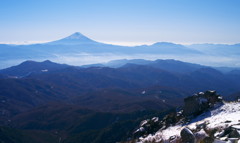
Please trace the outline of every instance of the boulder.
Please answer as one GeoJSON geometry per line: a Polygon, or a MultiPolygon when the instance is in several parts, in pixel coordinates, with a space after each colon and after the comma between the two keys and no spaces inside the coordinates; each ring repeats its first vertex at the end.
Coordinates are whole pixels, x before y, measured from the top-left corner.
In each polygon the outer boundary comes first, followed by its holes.
{"type": "Polygon", "coordinates": [[[185,128],[183,129],[182,129],[180,133],[181,137],[182,143],[195,143],[196,141],[195,135],[194,135],[190,129],[186,128],[185,128]]]}

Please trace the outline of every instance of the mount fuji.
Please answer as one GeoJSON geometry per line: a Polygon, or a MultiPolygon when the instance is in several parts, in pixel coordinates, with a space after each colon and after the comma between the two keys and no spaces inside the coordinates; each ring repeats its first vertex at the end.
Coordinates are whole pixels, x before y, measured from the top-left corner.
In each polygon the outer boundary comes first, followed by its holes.
{"type": "Polygon", "coordinates": [[[55,45],[74,45],[89,44],[103,44],[98,42],[97,42],[85,36],[79,32],[76,32],[71,35],[65,38],[58,40],[47,43],[44,44],[55,45]]]}

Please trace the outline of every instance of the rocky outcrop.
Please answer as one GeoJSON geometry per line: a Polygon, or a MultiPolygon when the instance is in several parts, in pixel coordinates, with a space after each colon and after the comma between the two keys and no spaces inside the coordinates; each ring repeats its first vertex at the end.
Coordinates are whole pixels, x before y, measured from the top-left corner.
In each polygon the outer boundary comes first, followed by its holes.
{"type": "Polygon", "coordinates": [[[195,95],[185,98],[184,101],[183,112],[184,116],[195,116],[199,115],[211,107],[218,102],[222,102],[222,98],[218,93],[217,95],[216,91],[209,91],[211,90],[204,92],[200,92],[197,94],[193,94],[195,95]]]}
{"type": "Polygon", "coordinates": [[[155,142],[164,143],[240,143],[240,102],[237,101],[233,102],[229,102],[223,101],[221,96],[214,91],[208,91],[204,92],[201,92],[185,99],[183,108],[178,108],[176,112],[173,112],[167,115],[161,120],[159,118],[155,117],[151,119],[145,120],[141,123],[140,128],[133,134],[138,135],[135,141],[141,143],[157,143],[155,142]]]}
{"type": "Polygon", "coordinates": [[[196,116],[202,113],[212,107],[213,107],[214,104],[223,102],[222,101],[222,97],[215,92],[217,91],[209,91],[211,90],[204,92],[200,92],[184,99],[184,106],[177,109],[177,111],[175,112],[170,113],[167,115],[161,120],[160,121],[158,117],[156,117],[142,121],[139,127],[134,133],[134,138],[140,137],[141,136],[145,136],[149,134],[152,134],[160,130],[163,130],[168,128],[169,127],[181,124],[184,124],[188,122],[189,118],[189,117],[196,116]]]}
{"type": "Polygon", "coordinates": [[[134,136],[135,138],[138,137],[148,134],[156,132],[161,128],[163,127],[163,125],[161,121],[160,121],[158,117],[154,117],[151,119],[144,120],[140,123],[140,127],[134,132],[134,136]]]}

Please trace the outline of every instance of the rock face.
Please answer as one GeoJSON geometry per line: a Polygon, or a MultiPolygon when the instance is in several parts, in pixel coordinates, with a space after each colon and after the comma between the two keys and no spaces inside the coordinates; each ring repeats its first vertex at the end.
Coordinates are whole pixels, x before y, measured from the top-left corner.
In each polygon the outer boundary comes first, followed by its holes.
{"type": "Polygon", "coordinates": [[[222,97],[215,92],[217,91],[207,91],[205,92],[199,92],[198,94],[194,94],[193,96],[188,97],[184,99],[184,104],[183,111],[184,116],[194,116],[199,115],[214,105],[215,103],[220,102],[222,101],[222,97]]]}
{"type": "Polygon", "coordinates": [[[196,139],[194,135],[190,129],[186,128],[182,129],[181,133],[180,131],[181,139],[182,143],[195,143],[196,141],[196,139]]]}

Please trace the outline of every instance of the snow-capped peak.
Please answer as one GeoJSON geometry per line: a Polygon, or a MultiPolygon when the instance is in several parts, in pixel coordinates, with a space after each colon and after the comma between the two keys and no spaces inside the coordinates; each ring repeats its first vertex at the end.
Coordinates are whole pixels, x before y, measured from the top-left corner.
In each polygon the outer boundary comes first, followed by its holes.
{"type": "Polygon", "coordinates": [[[88,38],[79,32],[76,32],[71,35],[65,38],[66,39],[75,39],[88,38]]]}
{"type": "Polygon", "coordinates": [[[78,32],[76,32],[71,35],[62,39],[55,41],[47,43],[47,44],[54,45],[74,45],[89,44],[100,44],[100,43],[93,40],[89,38],[78,32]]]}

